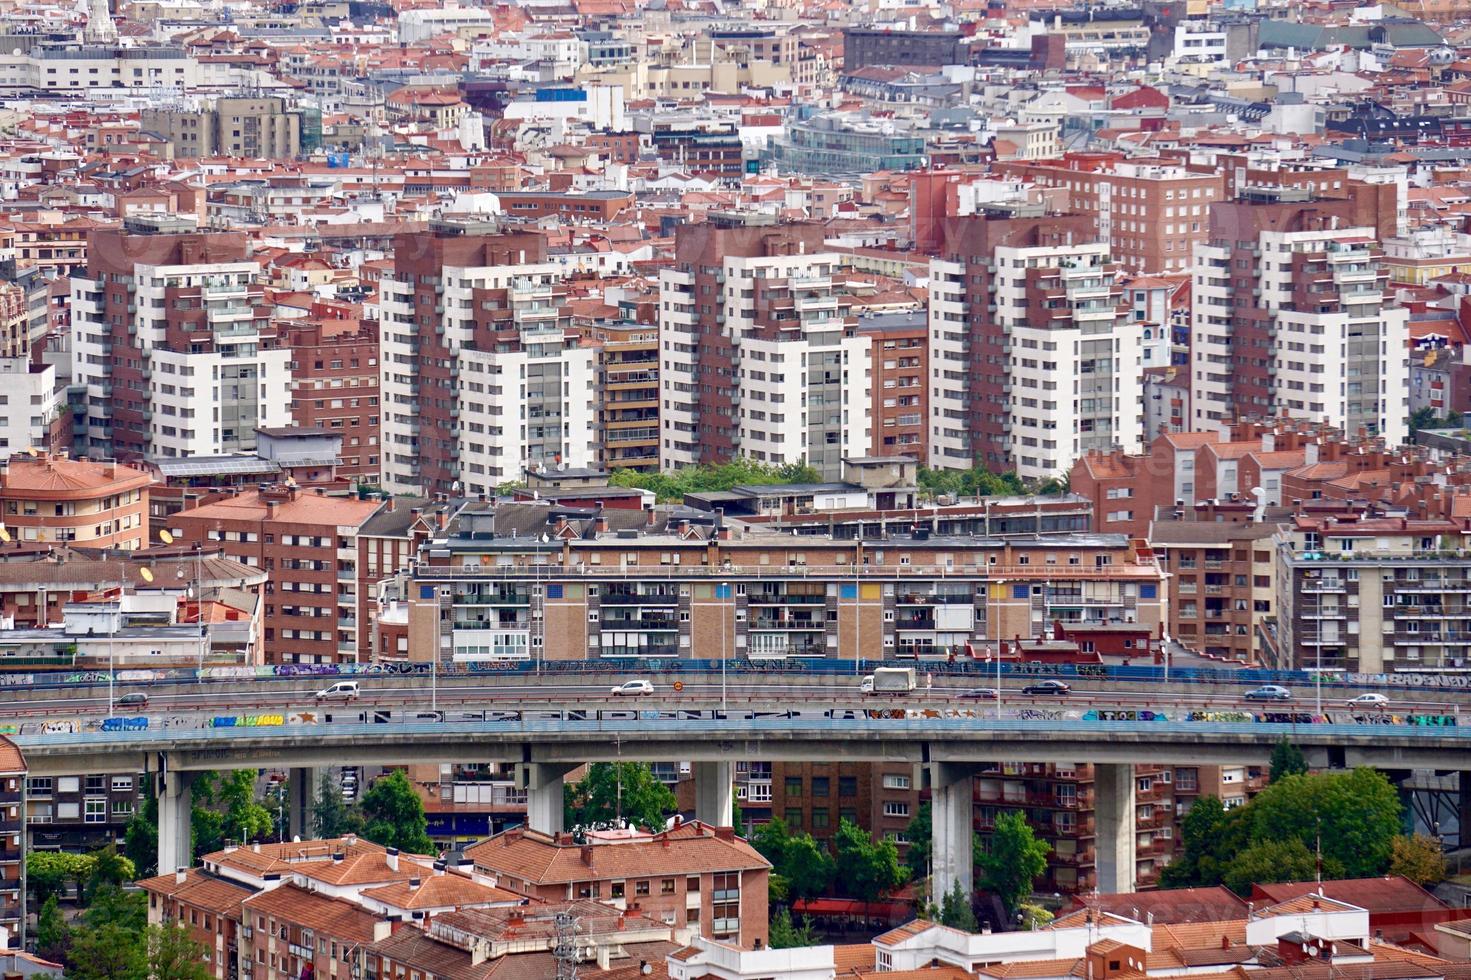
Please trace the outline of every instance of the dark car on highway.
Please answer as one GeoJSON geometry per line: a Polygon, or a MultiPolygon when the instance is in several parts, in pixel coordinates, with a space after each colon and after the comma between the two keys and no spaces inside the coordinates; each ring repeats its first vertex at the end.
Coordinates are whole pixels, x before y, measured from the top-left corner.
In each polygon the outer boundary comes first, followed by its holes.
{"type": "Polygon", "coordinates": [[[1023,687],[1022,693],[1028,695],[1066,695],[1070,693],[1070,687],[1066,683],[1055,680],[1047,680],[1023,687]]]}
{"type": "Polygon", "coordinates": [[[145,693],[139,692],[131,692],[122,695],[116,698],[114,703],[116,707],[125,708],[131,708],[135,707],[139,708],[146,707],[148,703],[148,697],[145,693]]]}

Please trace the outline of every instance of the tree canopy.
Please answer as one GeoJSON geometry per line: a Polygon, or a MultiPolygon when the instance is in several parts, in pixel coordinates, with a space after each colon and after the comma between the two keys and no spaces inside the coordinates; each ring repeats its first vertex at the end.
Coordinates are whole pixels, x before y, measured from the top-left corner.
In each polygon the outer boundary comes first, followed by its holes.
{"type": "Polygon", "coordinates": [[[802,899],[820,896],[828,890],[835,873],[835,859],[808,833],[791,834],[785,820],[774,818],[759,827],[751,837],[751,843],[773,866],[772,875],[780,879],[785,892],[784,898],[802,899]]]}
{"type": "Polygon", "coordinates": [[[375,780],[362,799],[361,810],[365,838],[386,847],[395,847],[402,851],[415,854],[436,854],[434,846],[427,834],[427,821],[422,800],[402,770],[396,770],[375,780]]]}
{"type": "Polygon", "coordinates": [[[1402,876],[1422,886],[1435,885],[1447,877],[1447,862],[1440,841],[1427,835],[1415,834],[1411,836],[1398,835],[1392,839],[1389,873],[1402,876]]]}
{"type": "Polygon", "coordinates": [[[678,809],[677,800],[669,787],[655,777],[648,764],[636,762],[601,762],[590,765],[584,778],[576,783],[564,785],[564,819],[566,827],[589,826],[600,823],[613,823],[621,817],[632,825],[658,831],[665,827],[667,817],[678,809]]]}
{"type": "Polygon", "coordinates": [[[1308,767],[1301,749],[1284,736],[1275,744],[1270,760],[1270,782],[1276,782],[1289,775],[1304,774],[1308,772],[1308,767]]]}
{"type": "Polygon", "coordinates": [[[819,941],[809,918],[805,917],[800,926],[794,925],[789,909],[781,908],[774,914],[770,923],[768,946],[773,949],[783,949],[796,948],[814,945],[819,941]]]}
{"type": "Polygon", "coordinates": [[[681,502],[687,493],[724,491],[739,485],[767,485],[821,482],[821,473],[806,463],[769,465],[756,462],[746,457],[740,457],[724,464],[687,467],[668,472],[645,472],[629,469],[620,469],[611,474],[609,485],[654,491],[659,502],[681,502]]]}
{"type": "Polygon", "coordinates": [[[1035,880],[1046,872],[1046,857],[1052,848],[1044,841],[1038,840],[1021,812],[1010,811],[998,815],[991,835],[989,849],[980,855],[979,864],[983,873],[983,886],[996,895],[1006,908],[1008,915],[1014,915],[1032,892],[1035,880]]]}
{"type": "Polygon", "coordinates": [[[844,818],[834,838],[836,853],[835,870],[837,883],[845,896],[865,901],[872,901],[904,884],[908,879],[908,870],[899,861],[897,847],[893,841],[886,838],[875,841],[869,831],[844,818]]]}
{"type": "Polygon", "coordinates": [[[960,881],[956,880],[951,889],[943,898],[939,911],[939,923],[968,932],[976,932],[978,925],[971,903],[971,896],[966,894],[960,881]]]}
{"type": "Polygon", "coordinates": [[[931,469],[922,465],[918,471],[917,482],[921,492],[932,497],[944,494],[958,497],[1038,495],[1059,495],[1067,492],[1067,485],[1058,479],[1050,478],[1029,485],[1013,472],[997,474],[980,465],[976,465],[968,469],[931,469]]]}
{"type": "Polygon", "coordinates": [[[1401,833],[1402,808],[1394,787],[1383,774],[1365,767],[1346,772],[1289,773],[1276,780],[1252,800],[1227,812],[1213,796],[1198,799],[1182,821],[1183,853],[1162,872],[1162,887],[1190,887],[1223,884],[1244,894],[1252,882],[1277,882],[1311,877],[1320,870],[1324,877],[1373,877],[1390,870],[1395,840],[1401,833]]]}

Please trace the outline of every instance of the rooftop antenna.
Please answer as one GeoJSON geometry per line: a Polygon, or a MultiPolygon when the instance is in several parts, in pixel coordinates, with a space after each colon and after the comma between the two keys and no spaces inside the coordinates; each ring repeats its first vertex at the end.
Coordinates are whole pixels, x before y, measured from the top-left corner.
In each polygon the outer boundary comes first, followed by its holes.
{"type": "Polygon", "coordinates": [[[554,919],[556,935],[556,943],[552,952],[557,965],[556,980],[576,980],[578,972],[575,938],[577,929],[575,919],[571,912],[565,909],[555,913],[554,919]]]}

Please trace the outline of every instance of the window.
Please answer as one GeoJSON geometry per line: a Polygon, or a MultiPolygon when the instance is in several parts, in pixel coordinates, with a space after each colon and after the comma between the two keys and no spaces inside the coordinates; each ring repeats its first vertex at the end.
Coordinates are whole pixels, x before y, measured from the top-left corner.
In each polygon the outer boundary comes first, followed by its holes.
{"type": "Polygon", "coordinates": [[[829,777],[820,777],[814,776],[811,781],[811,796],[825,798],[830,795],[830,781],[829,777]]]}
{"type": "Polygon", "coordinates": [[[108,814],[107,799],[85,799],[84,822],[90,824],[107,822],[108,814]]]}
{"type": "Polygon", "coordinates": [[[839,776],[839,793],[840,797],[853,797],[857,795],[857,779],[853,776],[839,776]]]}
{"type": "Polygon", "coordinates": [[[646,880],[635,882],[635,896],[648,896],[650,893],[650,882],[646,880]]]}
{"type": "Polygon", "coordinates": [[[910,817],[910,806],[908,802],[901,802],[889,801],[884,803],[884,816],[889,817],[910,817]]]}
{"type": "Polygon", "coordinates": [[[789,776],[785,778],[784,790],[787,797],[801,797],[803,793],[802,777],[798,776],[789,776]]]}
{"type": "Polygon", "coordinates": [[[911,779],[908,775],[887,774],[883,776],[882,784],[884,789],[897,790],[907,790],[911,788],[911,779]]]}
{"type": "Polygon", "coordinates": [[[789,829],[796,830],[802,828],[803,818],[803,810],[799,807],[787,807],[784,813],[784,820],[789,829]]]}
{"type": "Polygon", "coordinates": [[[814,808],[811,813],[811,829],[816,830],[829,828],[830,824],[829,810],[826,808],[814,808]]]}
{"type": "Polygon", "coordinates": [[[675,894],[675,879],[671,878],[665,878],[661,880],[661,890],[660,894],[665,896],[675,894]]]}

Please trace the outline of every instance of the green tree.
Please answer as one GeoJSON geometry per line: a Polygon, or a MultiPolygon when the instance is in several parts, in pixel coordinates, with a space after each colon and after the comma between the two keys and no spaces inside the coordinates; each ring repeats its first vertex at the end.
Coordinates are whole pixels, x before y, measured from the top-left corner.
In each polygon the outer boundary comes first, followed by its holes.
{"type": "Polygon", "coordinates": [[[136,936],[141,936],[147,924],[147,898],[142,891],[129,891],[116,887],[106,886],[98,889],[92,898],[82,916],[82,922],[86,927],[95,929],[114,924],[136,936]]]}
{"type": "Polygon", "coordinates": [[[662,831],[668,816],[677,810],[678,804],[672,791],[655,777],[647,764],[635,762],[593,763],[582,780],[564,787],[564,819],[568,827],[615,822],[620,816],[634,826],[662,831]]]}
{"type": "Polygon", "coordinates": [[[997,895],[1010,915],[1015,914],[1022,902],[1032,893],[1034,881],[1046,871],[1046,857],[1051,849],[1048,844],[1037,839],[1022,813],[1011,810],[997,817],[990,841],[990,848],[980,858],[984,887],[997,895]]]}
{"type": "Polygon", "coordinates": [[[42,957],[55,961],[60,961],[65,957],[69,938],[69,931],[65,920],[60,910],[57,896],[53,893],[44,900],[38,915],[36,934],[37,951],[42,957]]]}
{"type": "Polygon", "coordinates": [[[790,911],[783,907],[773,916],[770,925],[768,946],[773,949],[787,949],[815,945],[818,941],[809,918],[804,917],[801,927],[794,926],[790,911]]]}
{"type": "Polygon", "coordinates": [[[243,842],[259,840],[271,836],[275,823],[270,810],[259,802],[256,795],[257,771],[252,769],[233,770],[218,781],[215,791],[215,800],[223,818],[222,830],[227,839],[243,842]]]}
{"type": "Polygon", "coordinates": [[[899,861],[897,848],[893,841],[886,838],[875,842],[870,833],[851,821],[843,819],[834,838],[836,850],[835,874],[840,887],[846,896],[866,901],[872,901],[902,885],[907,879],[907,870],[899,861]]]}
{"type": "Polygon", "coordinates": [[[57,851],[31,851],[26,856],[26,870],[28,886],[35,897],[44,904],[49,897],[64,892],[68,883],[74,883],[81,889],[92,874],[96,862],[93,856],[57,851]]]}
{"type": "Polygon", "coordinates": [[[1274,783],[1289,775],[1299,775],[1308,773],[1308,768],[1304,755],[1296,745],[1283,736],[1274,746],[1270,761],[1270,782],[1274,783]]]}
{"type": "Polygon", "coordinates": [[[118,852],[115,844],[110,844],[104,848],[94,852],[86,857],[91,858],[91,866],[85,882],[85,894],[90,897],[103,888],[117,888],[136,879],[137,875],[135,866],[132,860],[118,852]]]}
{"type": "Polygon", "coordinates": [[[204,945],[194,940],[188,928],[182,922],[163,926],[153,925],[148,927],[145,938],[147,973],[149,980],[212,980],[213,975],[205,959],[207,950],[204,945]]]}
{"type": "Polygon", "coordinates": [[[755,828],[749,839],[750,844],[775,867],[779,867],[783,862],[786,848],[791,836],[788,826],[783,818],[775,817],[755,828]]]}
{"type": "Polygon", "coordinates": [[[418,854],[435,854],[435,848],[427,833],[427,821],[422,800],[402,769],[394,771],[376,780],[362,798],[361,806],[365,838],[386,847],[395,847],[404,852],[418,854]]]}
{"type": "MultiPolygon", "coordinates": [[[[1244,897],[1249,894],[1254,883],[1270,883],[1311,879],[1316,871],[1316,858],[1298,838],[1289,838],[1281,840],[1261,840],[1238,853],[1224,870],[1222,882],[1227,888],[1244,897]]],[[[1325,861],[1325,877],[1330,875],[1325,861]]]]}
{"type": "Polygon", "coordinates": [[[774,900],[810,898],[825,893],[832,881],[835,868],[834,858],[808,833],[792,834],[782,818],[775,818],[758,827],[752,835],[750,843],[773,865],[772,877],[779,880],[783,898],[774,900]]]}
{"type": "Polygon", "coordinates": [[[1219,862],[1215,856],[1220,834],[1227,817],[1227,813],[1220,799],[1210,794],[1197,798],[1181,822],[1182,848],[1180,855],[1162,870],[1160,882],[1162,888],[1179,888],[1217,885],[1220,881],[1219,862]]]}
{"type": "Polygon", "coordinates": [[[793,899],[804,899],[816,897],[825,893],[831,885],[835,872],[835,862],[833,856],[814,839],[811,834],[803,833],[791,837],[785,850],[779,873],[787,883],[789,894],[793,899]]]}
{"type": "Polygon", "coordinates": [[[1033,931],[1044,928],[1053,922],[1055,917],[1053,913],[1041,905],[1033,902],[1022,902],[1019,907],[1016,914],[1020,917],[1022,928],[1029,931],[1033,931]]]}
{"type": "Polygon", "coordinates": [[[930,853],[932,837],[932,810],[929,801],[920,804],[905,830],[905,839],[909,841],[909,846],[905,856],[905,862],[909,870],[911,880],[922,881],[928,877],[930,868],[930,853]]]}
{"type": "Polygon", "coordinates": [[[1389,874],[1402,876],[1422,886],[1437,884],[1447,877],[1446,859],[1440,842],[1432,837],[1420,834],[1408,836],[1402,834],[1392,838],[1389,874]]]}
{"type": "Polygon", "coordinates": [[[1363,766],[1352,771],[1287,776],[1264,789],[1246,808],[1250,817],[1250,842],[1299,840],[1309,852],[1321,847],[1324,859],[1352,878],[1382,875],[1389,865],[1392,839],[1401,831],[1402,807],[1395,788],[1381,772],[1363,766]]]}
{"type": "Polygon", "coordinates": [[[1434,410],[1428,406],[1417,410],[1410,415],[1409,428],[1412,434],[1422,429],[1431,429],[1436,418],[1434,410]]]}
{"type": "Polygon", "coordinates": [[[136,869],[141,876],[151,876],[156,872],[158,849],[158,810],[151,780],[144,780],[144,785],[140,794],[140,804],[126,826],[124,838],[124,852],[133,862],[136,869]]]}
{"type": "Polygon", "coordinates": [[[364,829],[360,814],[346,803],[340,785],[330,772],[325,770],[320,774],[312,809],[312,823],[314,834],[318,839],[337,838],[347,833],[362,833],[364,829]]]}
{"type": "Polygon", "coordinates": [[[968,932],[975,932],[978,926],[971,902],[971,897],[965,893],[960,881],[956,879],[950,891],[946,893],[940,907],[939,920],[941,924],[968,932]]]}
{"type": "Polygon", "coordinates": [[[110,922],[95,927],[89,926],[74,931],[68,953],[68,968],[66,974],[68,980],[148,980],[148,964],[141,931],[131,931],[119,924],[110,922]]]}

